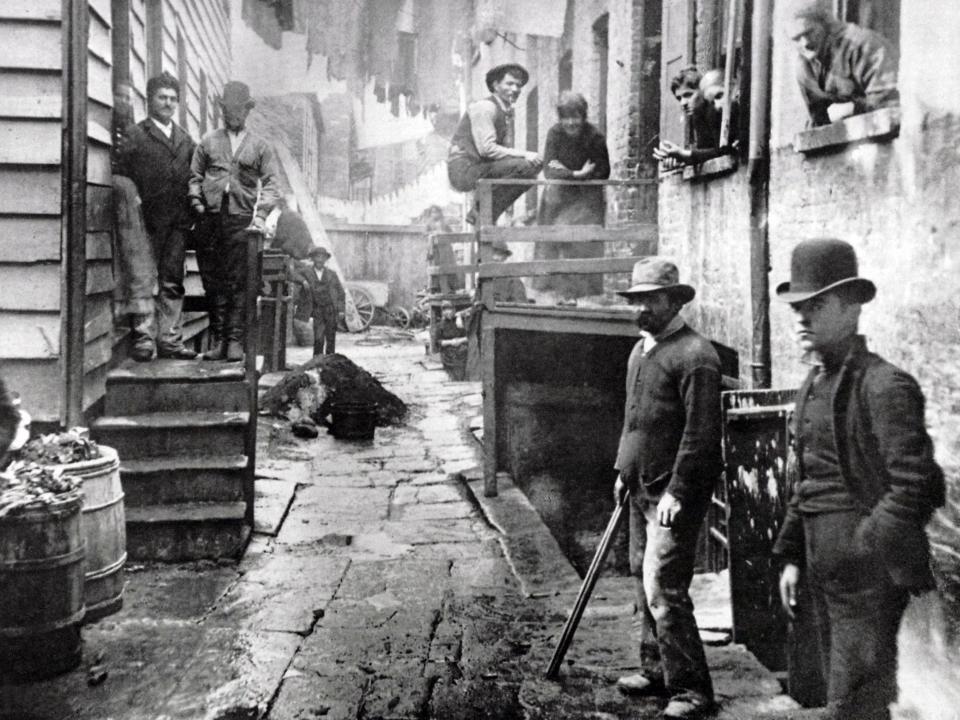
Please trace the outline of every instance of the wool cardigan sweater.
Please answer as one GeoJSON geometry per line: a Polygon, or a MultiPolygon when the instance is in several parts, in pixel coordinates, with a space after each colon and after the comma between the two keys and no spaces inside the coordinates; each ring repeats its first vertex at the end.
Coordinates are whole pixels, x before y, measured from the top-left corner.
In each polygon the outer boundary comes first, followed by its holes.
{"type": "Polygon", "coordinates": [[[657,497],[666,490],[683,503],[706,502],[721,471],[721,374],[719,356],[709,341],[684,324],[679,330],[664,337],[644,356],[642,340],[635,345],[628,361],[625,418],[615,467],[628,487],[638,487],[649,497],[657,497]]]}
{"type": "Polygon", "coordinates": [[[202,204],[209,212],[220,213],[225,191],[229,192],[227,211],[230,215],[244,215],[252,218],[255,210],[258,216],[265,219],[279,197],[277,165],[273,151],[267,142],[255,136],[248,131],[234,153],[226,129],[220,128],[207,133],[196,148],[192,160],[188,194],[192,205],[202,204]]]}

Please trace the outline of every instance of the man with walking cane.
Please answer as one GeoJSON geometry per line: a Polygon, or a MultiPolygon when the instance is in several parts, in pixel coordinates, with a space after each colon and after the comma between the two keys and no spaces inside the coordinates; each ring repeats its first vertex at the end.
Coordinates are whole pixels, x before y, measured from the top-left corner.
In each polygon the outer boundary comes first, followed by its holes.
{"type": "Polygon", "coordinates": [[[629,503],[629,566],[637,581],[637,606],[634,623],[639,640],[640,672],[618,679],[618,689],[632,695],[664,695],[670,699],[664,711],[665,718],[684,719],[703,717],[713,706],[713,689],[689,594],[693,573],[697,538],[722,466],[721,451],[720,360],[711,343],[688,326],[679,315],[680,309],[695,297],[695,288],[679,282],[677,266],[663,258],[649,257],[634,264],[631,287],[621,293],[633,308],[641,337],[631,352],[627,369],[625,418],[615,467],[619,473],[615,487],[615,501],[629,503]]]}

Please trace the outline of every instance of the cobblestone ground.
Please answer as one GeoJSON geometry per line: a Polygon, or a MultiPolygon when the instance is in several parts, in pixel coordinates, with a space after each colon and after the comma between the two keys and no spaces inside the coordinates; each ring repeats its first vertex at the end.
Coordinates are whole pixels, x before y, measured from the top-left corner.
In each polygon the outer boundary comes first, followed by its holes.
{"type": "MultiPolygon", "coordinates": [[[[80,718],[268,718],[272,720],[473,719],[654,718],[661,701],[626,699],[613,688],[614,678],[635,668],[629,638],[630,591],[623,579],[601,581],[557,683],[541,679],[580,582],[521,492],[507,485],[496,500],[483,498],[475,478],[480,448],[468,431],[469,418],[481,414],[478,385],[449,382],[441,369],[425,366],[423,346],[399,335],[345,337],[343,352],[410,404],[410,417],[402,428],[379,428],[373,442],[343,442],[324,435],[313,441],[295,440],[282,420],[262,419],[257,492],[263,494],[265,526],[240,563],[131,567],[125,610],[85,629],[85,658],[83,667],[56,680],[0,689],[0,717],[52,720],[80,718]],[[107,670],[106,680],[97,683],[97,670],[107,670]],[[279,522],[291,492],[289,510],[279,522]]],[[[742,647],[731,646],[709,649],[723,718],[799,717],[772,678],[742,647]]],[[[308,358],[304,350],[291,350],[291,365],[308,358]]]]}

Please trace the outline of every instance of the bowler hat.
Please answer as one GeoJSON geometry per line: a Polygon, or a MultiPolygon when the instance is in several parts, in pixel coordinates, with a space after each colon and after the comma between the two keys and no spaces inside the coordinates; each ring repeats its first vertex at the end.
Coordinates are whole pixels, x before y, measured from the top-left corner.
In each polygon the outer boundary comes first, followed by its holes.
{"type": "Polygon", "coordinates": [[[692,286],[679,282],[679,273],[675,264],[667,259],[653,256],[641,259],[634,264],[631,281],[631,288],[617,293],[625,298],[638,294],[669,290],[685,304],[694,298],[696,291],[692,286]]]}
{"type": "Polygon", "coordinates": [[[800,242],[793,250],[791,258],[791,280],[780,284],[776,289],[777,299],[789,303],[797,303],[843,286],[850,286],[855,293],[856,300],[864,304],[875,298],[876,286],[869,280],[858,276],[858,264],[855,251],[848,242],[831,238],[816,238],[800,242]]]}
{"type": "Polygon", "coordinates": [[[529,79],[529,73],[524,67],[516,63],[506,63],[494,67],[487,72],[485,78],[486,86],[490,92],[494,92],[494,83],[498,82],[508,73],[513,75],[519,79],[521,86],[526,85],[529,79]]]}
{"type": "Polygon", "coordinates": [[[249,86],[242,82],[236,81],[228,81],[224,86],[221,98],[221,104],[229,106],[246,106],[253,107],[255,103],[250,94],[249,86]]]}
{"type": "Polygon", "coordinates": [[[325,258],[331,258],[331,253],[327,249],[321,246],[315,246],[308,252],[308,257],[312,258],[317,256],[321,256],[325,258]]]}
{"type": "Polygon", "coordinates": [[[492,252],[498,252],[509,256],[513,254],[507,245],[505,241],[497,239],[490,243],[490,248],[492,252]]]}

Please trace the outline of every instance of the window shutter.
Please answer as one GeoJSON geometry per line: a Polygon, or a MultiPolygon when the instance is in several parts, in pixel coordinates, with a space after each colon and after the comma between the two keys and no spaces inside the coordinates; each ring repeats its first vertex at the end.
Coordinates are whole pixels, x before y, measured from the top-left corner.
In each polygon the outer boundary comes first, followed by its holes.
{"type": "Polygon", "coordinates": [[[660,138],[682,145],[686,145],[686,130],[681,110],[670,89],[670,81],[681,70],[692,63],[689,51],[692,28],[690,24],[690,11],[693,0],[668,0],[664,3],[663,32],[663,54],[661,92],[660,138]]]}

